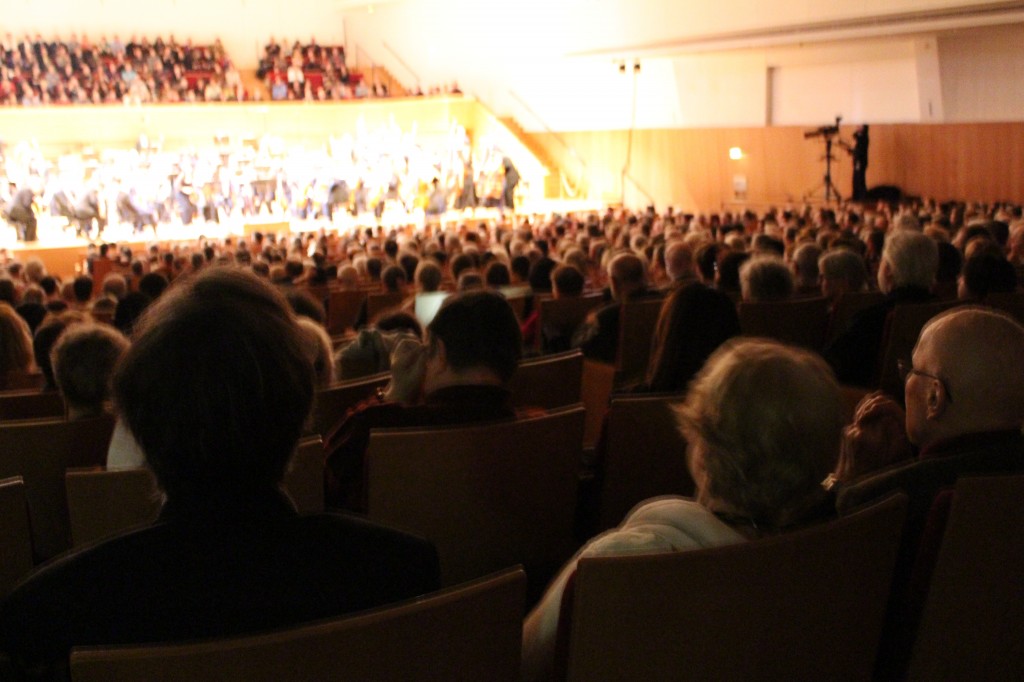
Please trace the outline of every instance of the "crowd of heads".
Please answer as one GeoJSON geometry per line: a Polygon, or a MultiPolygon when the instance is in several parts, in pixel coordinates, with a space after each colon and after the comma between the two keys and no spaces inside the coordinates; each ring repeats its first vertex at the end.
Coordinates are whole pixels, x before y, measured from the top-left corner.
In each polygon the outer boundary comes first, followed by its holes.
{"type": "Polygon", "coordinates": [[[4,105],[86,104],[218,101],[241,101],[248,98],[239,75],[219,40],[207,45],[198,45],[188,40],[179,43],[174,37],[149,39],[132,36],[125,42],[116,34],[109,39],[105,36],[94,42],[86,35],[71,34],[68,38],[25,35],[18,40],[8,33],[0,44],[0,100],[4,105]]]}
{"type": "MultiPolygon", "coordinates": [[[[507,383],[524,352],[519,323],[503,297],[513,291],[565,298],[603,290],[608,301],[627,301],[641,289],[665,292],[646,379],[647,390],[690,392],[683,425],[705,450],[739,455],[767,439],[782,442],[797,436],[773,433],[765,424],[782,423],[768,414],[753,420],[750,434],[739,424],[711,424],[709,401],[716,400],[721,420],[740,413],[725,403],[756,391],[751,382],[784,387],[797,372],[809,394],[793,388],[790,398],[808,402],[797,410],[810,421],[796,429],[815,451],[835,451],[834,380],[820,358],[759,342],[727,345],[740,333],[736,301],[781,301],[807,293],[832,297],[868,289],[874,281],[883,293],[907,286],[935,287],[941,243],[966,256],[957,272],[962,296],[977,301],[994,292],[1016,290],[1024,227],[1019,206],[946,207],[920,204],[839,214],[826,210],[719,216],[614,212],[497,223],[464,224],[438,232],[375,228],[341,234],[322,231],[281,239],[272,234],[153,246],[140,254],[108,245],[92,251],[92,259],[112,259],[116,266],[99,287],[87,273],[63,280],[47,273],[40,261],[8,262],[0,284],[0,328],[4,384],[14,387],[20,374],[41,370],[49,387],[60,389],[74,415],[92,415],[114,397],[134,432],[158,434],[140,444],[159,461],[158,442],[208,452],[214,443],[179,444],[170,421],[153,415],[180,415],[179,423],[199,419],[216,404],[232,404],[239,393],[266,395],[267,376],[244,364],[285,349],[297,358],[274,360],[285,370],[272,381],[285,403],[269,405],[266,413],[222,415],[231,430],[217,449],[288,449],[269,435],[250,437],[271,414],[290,414],[285,441],[298,436],[312,390],[346,377],[325,326],[324,292],[375,286],[407,297],[403,310],[387,311],[366,325],[418,339],[431,357],[441,354],[454,372],[483,365],[507,383]],[[460,290],[424,330],[409,303],[417,294],[460,290]],[[166,385],[205,398],[191,402],[176,394],[157,412],[131,413],[141,394],[166,385]],[[200,368],[186,379],[165,373],[179,361],[200,368]],[[155,346],[129,347],[128,339],[144,336],[164,349],[159,363],[155,346]],[[164,328],[152,302],[181,323],[164,328]],[[219,298],[218,289],[233,290],[246,306],[219,298]],[[764,357],[776,358],[761,375],[756,368],[764,357]],[[248,339],[268,339],[268,345],[255,347],[248,339]],[[230,334],[221,331],[225,319],[233,320],[230,334]],[[734,281],[726,264],[737,261],[734,281]],[[267,328],[249,324],[265,316],[267,328]],[[232,349],[247,348],[246,359],[232,349]]],[[[940,371],[960,410],[971,405],[971,391],[948,362],[940,371]]],[[[724,486],[729,473],[744,477],[744,463],[735,460],[709,478],[724,486]]],[[[929,340],[942,324],[927,328],[917,352],[929,355],[929,340]]],[[[807,460],[793,476],[819,472],[819,462],[807,460]]],[[[750,499],[744,509],[754,515],[772,504],[750,499]]],[[[991,344],[1008,336],[992,321],[991,344]]],[[[768,400],[743,412],[780,408],[768,400]]],[[[977,357],[965,349],[948,352],[955,357],[977,357]]]]}

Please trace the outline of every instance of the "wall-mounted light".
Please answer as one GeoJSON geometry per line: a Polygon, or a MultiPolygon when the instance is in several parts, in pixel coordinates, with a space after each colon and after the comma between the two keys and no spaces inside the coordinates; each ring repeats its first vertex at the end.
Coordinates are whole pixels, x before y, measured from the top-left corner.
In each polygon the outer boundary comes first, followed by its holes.
{"type": "Polygon", "coordinates": [[[743,150],[739,147],[731,147],[729,150],[729,158],[732,160],[740,160],[744,157],[743,150]]]}
{"type": "Polygon", "coordinates": [[[641,70],[641,65],[639,61],[635,61],[633,65],[633,69],[634,73],[639,73],[641,70]]]}

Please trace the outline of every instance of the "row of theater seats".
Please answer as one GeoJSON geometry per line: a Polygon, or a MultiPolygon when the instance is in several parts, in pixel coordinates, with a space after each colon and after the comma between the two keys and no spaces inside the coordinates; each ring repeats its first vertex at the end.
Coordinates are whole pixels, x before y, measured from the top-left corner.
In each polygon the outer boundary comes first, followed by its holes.
{"type": "MultiPolygon", "coordinates": [[[[907,500],[896,495],[833,522],[740,545],[672,554],[581,559],[563,601],[557,655],[559,680],[802,679],[870,679],[907,500]]],[[[71,676],[75,682],[133,680],[423,680],[518,680],[526,575],[517,566],[410,601],[359,614],[258,635],[192,643],[107,649],[83,648],[72,651],[71,676]]],[[[1021,611],[1019,600],[1022,537],[1024,476],[960,480],[939,556],[907,679],[1019,679],[1021,611]]]]}

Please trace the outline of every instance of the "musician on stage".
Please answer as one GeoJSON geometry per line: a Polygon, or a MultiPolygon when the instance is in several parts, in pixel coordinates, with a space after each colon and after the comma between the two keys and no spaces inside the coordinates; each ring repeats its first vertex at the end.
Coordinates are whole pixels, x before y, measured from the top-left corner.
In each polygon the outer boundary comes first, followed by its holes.
{"type": "Polygon", "coordinates": [[[840,145],[850,153],[853,163],[852,190],[852,201],[863,202],[867,195],[866,172],[868,165],[869,131],[869,126],[865,124],[858,127],[853,135],[854,143],[851,145],[840,141],[840,145]]]}
{"type": "Polygon", "coordinates": [[[18,241],[33,242],[37,240],[37,220],[33,204],[35,197],[35,193],[32,187],[27,183],[18,189],[14,183],[11,183],[11,190],[12,198],[5,206],[2,213],[3,218],[14,226],[18,233],[18,241]]]}
{"type": "Polygon", "coordinates": [[[509,157],[504,157],[502,163],[504,170],[504,177],[502,193],[502,214],[506,208],[514,213],[514,195],[515,189],[519,182],[520,176],[509,157]]]}

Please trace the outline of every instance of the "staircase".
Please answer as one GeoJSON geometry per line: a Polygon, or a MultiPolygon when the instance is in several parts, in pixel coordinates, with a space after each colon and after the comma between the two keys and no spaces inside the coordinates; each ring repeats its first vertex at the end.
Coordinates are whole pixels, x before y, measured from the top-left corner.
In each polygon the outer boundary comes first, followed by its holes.
{"type": "Polygon", "coordinates": [[[544,198],[564,198],[563,186],[563,171],[558,163],[554,161],[546,148],[536,142],[534,138],[522,128],[513,117],[499,117],[499,121],[514,134],[549,171],[545,181],[544,198]]]}

